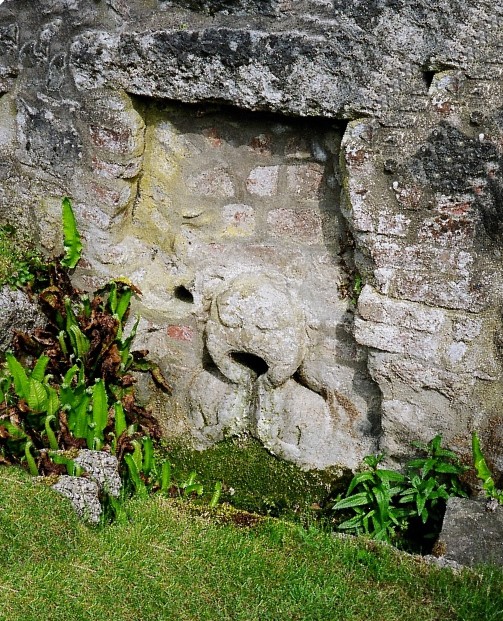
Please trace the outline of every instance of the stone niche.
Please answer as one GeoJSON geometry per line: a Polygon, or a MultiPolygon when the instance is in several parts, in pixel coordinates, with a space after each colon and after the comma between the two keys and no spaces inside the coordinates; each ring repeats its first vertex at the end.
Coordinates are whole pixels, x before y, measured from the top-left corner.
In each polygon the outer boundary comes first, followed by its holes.
{"type": "Polygon", "coordinates": [[[159,361],[174,387],[173,399],[157,408],[168,436],[187,431],[200,449],[232,435],[248,433],[261,440],[271,452],[309,469],[335,465],[355,467],[366,453],[374,449],[378,430],[379,393],[366,371],[366,350],[357,345],[350,331],[354,306],[347,293],[351,286],[349,245],[351,241],[340,211],[339,153],[343,127],[340,123],[249,113],[229,108],[164,105],[141,101],[134,105],[144,124],[144,148],[136,199],[122,214],[116,243],[99,259],[122,273],[142,289],[139,341],[159,361]]]}

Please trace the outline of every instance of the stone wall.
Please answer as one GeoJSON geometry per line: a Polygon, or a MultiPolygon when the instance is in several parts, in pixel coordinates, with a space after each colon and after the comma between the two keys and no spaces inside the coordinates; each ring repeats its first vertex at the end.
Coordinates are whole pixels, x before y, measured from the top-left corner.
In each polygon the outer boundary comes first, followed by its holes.
{"type": "Polygon", "coordinates": [[[274,453],[307,468],[341,465],[354,468],[364,454],[381,449],[398,459],[409,451],[410,440],[428,440],[440,432],[451,446],[467,454],[472,429],[482,433],[496,467],[502,469],[503,416],[500,412],[502,325],[501,211],[503,207],[502,9],[489,2],[343,2],[324,0],[199,1],[45,0],[39,8],[29,0],[6,0],[0,8],[0,217],[33,234],[49,252],[59,251],[60,196],[71,195],[86,245],[84,259],[74,278],[88,288],[115,276],[125,275],[141,288],[139,341],[159,362],[176,390],[169,400],[142,384],[168,435],[185,435],[201,449],[231,434],[251,433],[274,453]]]}

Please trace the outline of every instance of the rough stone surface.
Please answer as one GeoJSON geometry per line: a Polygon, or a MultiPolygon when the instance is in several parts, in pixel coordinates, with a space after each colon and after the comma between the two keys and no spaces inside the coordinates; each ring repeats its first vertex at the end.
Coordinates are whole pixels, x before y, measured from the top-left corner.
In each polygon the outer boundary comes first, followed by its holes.
{"type": "Polygon", "coordinates": [[[348,180],[342,205],[356,241],[356,267],[369,285],[363,289],[353,330],[357,342],[370,348],[368,369],[382,392],[380,446],[395,458],[405,454],[413,436],[426,441],[440,431],[448,444],[469,455],[470,430],[478,427],[485,436],[494,462],[501,469],[501,416],[499,401],[502,385],[500,349],[502,272],[498,237],[501,178],[499,146],[503,129],[495,102],[501,95],[501,83],[496,80],[474,80],[461,72],[449,71],[434,76],[429,92],[430,102],[410,126],[390,127],[367,121],[349,123],[343,142],[343,168],[348,180]],[[488,95],[481,101],[475,94],[482,91],[488,95]]]}
{"type": "Polygon", "coordinates": [[[29,331],[35,328],[43,325],[43,317],[36,304],[32,302],[26,294],[20,291],[14,290],[5,287],[0,290],[0,351],[4,351],[9,348],[15,330],[16,331],[29,331]]]}
{"type": "Polygon", "coordinates": [[[74,460],[74,463],[79,466],[86,472],[90,479],[96,483],[102,491],[114,497],[118,497],[122,483],[118,471],[118,463],[116,457],[103,451],[97,451],[81,449],[78,455],[74,460]]]}
{"type": "Polygon", "coordinates": [[[462,565],[475,566],[479,564],[488,564],[503,565],[503,506],[498,506],[493,510],[487,510],[487,501],[456,498],[451,498],[448,502],[439,541],[445,560],[454,561],[462,565]]]}
{"type": "Polygon", "coordinates": [[[96,482],[86,478],[62,475],[52,487],[56,491],[63,495],[71,501],[78,515],[84,520],[95,524],[99,523],[102,510],[99,498],[99,488],[96,482]]]}
{"type": "Polygon", "coordinates": [[[391,110],[416,110],[422,108],[427,89],[428,73],[454,68],[483,74],[488,72],[487,64],[498,58],[503,9],[488,2],[480,2],[475,6],[445,1],[433,5],[429,2],[335,2],[333,7],[315,2],[281,2],[274,16],[258,12],[238,17],[219,14],[217,20],[188,13],[173,16],[169,4],[163,3],[155,14],[156,25],[148,27],[148,15],[141,20],[144,26],[132,32],[88,31],[77,36],[71,46],[69,62],[77,86],[81,89],[101,87],[112,80],[133,93],[190,102],[215,99],[250,109],[265,109],[302,115],[352,117],[363,114],[382,115],[391,110]]]}
{"type": "Polygon", "coordinates": [[[71,500],[78,515],[86,521],[93,523],[99,523],[102,510],[100,499],[100,494],[107,494],[118,498],[122,484],[118,471],[118,463],[116,457],[103,451],[81,449],[78,454],[73,460],[74,464],[81,467],[85,476],[60,476],[52,488],[71,500]]]}
{"type": "Polygon", "coordinates": [[[503,471],[501,396],[503,347],[501,237],[503,114],[503,7],[488,0],[478,2],[274,0],[106,1],[47,0],[40,7],[29,0],[6,0],[0,7],[0,221],[22,226],[51,251],[60,252],[60,197],[71,196],[85,241],[85,256],[75,277],[78,284],[91,289],[111,276],[127,276],[142,289],[138,346],[148,348],[175,388],[168,401],[144,382],[141,387],[169,434],[190,434],[200,448],[233,433],[254,433],[274,452],[307,468],[334,464],[354,466],[364,453],[383,449],[396,460],[408,453],[410,440],[429,440],[438,432],[454,448],[468,455],[470,432],[477,429],[496,470],[503,471]]]}

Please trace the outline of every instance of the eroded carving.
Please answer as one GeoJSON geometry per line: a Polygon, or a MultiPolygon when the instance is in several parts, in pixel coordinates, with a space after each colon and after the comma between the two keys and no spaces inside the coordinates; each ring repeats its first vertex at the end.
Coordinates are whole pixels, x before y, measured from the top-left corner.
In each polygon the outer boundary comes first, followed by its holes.
{"type": "MultiPolygon", "coordinates": [[[[320,376],[313,367],[306,374],[312,386],[305,385],[298,372],[303,364],[309,349],[316,351],[315,342],[308,337],[306,321],[301,303],[281,278],[260,273],[239,275],[225,286],[212,298],[205,334],[207,352],[216,367],[209,366],[197,374],[190,387],[189,414],[195,428],[198,441],[204,446],[232,435],[249,432],[262,441],[271,452],[305,467],[323,467],[339,463],[354,467],[361,456],[354,444],[357,436],[368,451],[372,446],[370,434],[366,438],[354,424],[365,417],[348,398],[341,395],[326,377],[320,376]],[[347,409],[351,410],[354,417],[347,416],[347,409]]],[[[343,378],[334,372],[333,379],[339,381],[343,378]]]]}

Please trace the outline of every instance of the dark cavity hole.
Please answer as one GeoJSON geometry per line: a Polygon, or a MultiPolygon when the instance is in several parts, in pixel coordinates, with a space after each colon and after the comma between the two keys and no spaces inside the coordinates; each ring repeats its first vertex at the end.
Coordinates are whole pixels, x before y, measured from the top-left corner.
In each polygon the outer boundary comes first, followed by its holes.
{"type": "Polygon", "coordinates": [[[245,352],[231,352],[229,355],[232,360],[241,365],[249,369],[258,376],[265,374],[269,369],[268,365],[263,358],[256,355],[245,352]]]}
{"type": "Polygon", "coordinates": [[[192,293],[184,286],[177,286],[174,290],[174,297],[179,300],[183,302],[193,304],[194,300],[192,293]]]}
{"type": "Polygon", "coordinates": [[[435,71],[423,71],[423,79],[427,89],[429,89],[432,83],[434,77],[437,72],[435,71]]]}

